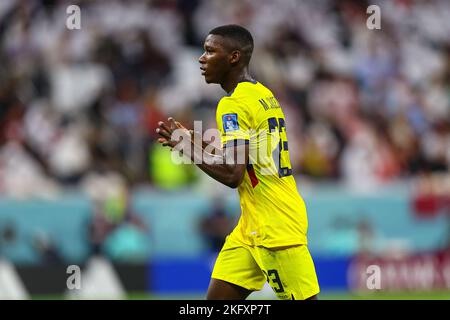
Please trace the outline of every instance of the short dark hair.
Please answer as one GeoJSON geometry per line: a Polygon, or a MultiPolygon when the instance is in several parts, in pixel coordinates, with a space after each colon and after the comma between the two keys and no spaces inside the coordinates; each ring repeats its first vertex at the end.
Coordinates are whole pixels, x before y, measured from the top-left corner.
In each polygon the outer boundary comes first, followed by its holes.
{"type": "Polygon", "coordinates": [[[211,30],[209,34],[222,36],[231,40],[236,49],[240,50],[243,55],[244,62],[247,64],[249,63],[251,58],[254,46],[253,38],[250,32],[245,28],[241,26],[233,24],[225,25],[217,27],[211,30]]]}

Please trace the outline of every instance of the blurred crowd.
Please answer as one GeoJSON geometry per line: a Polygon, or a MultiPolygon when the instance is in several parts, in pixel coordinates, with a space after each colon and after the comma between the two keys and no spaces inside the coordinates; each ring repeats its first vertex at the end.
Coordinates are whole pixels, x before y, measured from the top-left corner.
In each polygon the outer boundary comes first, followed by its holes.
{"type": "Polygon", "coordinates": [[[195,120],[203,120],[203,130],[215,126],[215,106],[224,93],[219,86],[205,84],[198,68],[204,38],[212,27],[235,22],[246,27],[254,34],[255,49],[251,64],[251,74],[274,92],[285,111],[293,171],[316,181],[338,181],[359,189],[369,188],[404,179],[438,175],[450,194],[448,171],[450,164],[450,36],[450,2],[446,0],[386,0],[382,1],[332,0],[228,0],[69,1],[47,0],[1,0],[0,6],[0,194],[17,197],[51,197],[68,188],[83,189],[95,198],[102,198],[115,185],[147,185],[168,190],[194,185],[199,178],[190,166],[174,166],[170,160],[170,153],[157,145],[155,131],[157,122],[171,116],[188,126],[195,120]],[[381,30],[369,30],[366,25],[368,5],[376,3],[381,7],[381,30]],[[67,7],[76,3],[81,9],[81,29],[70,30],[66,27],[67,7]]]}

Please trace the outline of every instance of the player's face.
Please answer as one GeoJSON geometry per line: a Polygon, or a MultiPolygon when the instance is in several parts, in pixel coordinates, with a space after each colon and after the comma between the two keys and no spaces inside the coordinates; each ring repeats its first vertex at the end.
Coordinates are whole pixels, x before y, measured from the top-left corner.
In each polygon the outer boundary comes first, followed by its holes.
{"type": "Polygon", "coordinates": [[[229,54],[224,45],[224,40],[222,36],[216,35],[208,35],[205,41],[204,46],[204,52],[199,59],[199,63],[201,64],[200,68],[204,77],[207,83],[222,83],[226,75],[230,71],[229,54]]]}

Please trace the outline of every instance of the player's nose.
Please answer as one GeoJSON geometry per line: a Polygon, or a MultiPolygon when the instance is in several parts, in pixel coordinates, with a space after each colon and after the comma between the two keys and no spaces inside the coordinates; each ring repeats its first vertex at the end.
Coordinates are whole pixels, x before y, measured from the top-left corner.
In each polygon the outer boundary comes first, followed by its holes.
{"type": "Polygon", "coordinates": [[[198,61],[200,64],[204,64],[206,62],[205,59],[205,53],[204,53],[199,57],[198,61]]]}

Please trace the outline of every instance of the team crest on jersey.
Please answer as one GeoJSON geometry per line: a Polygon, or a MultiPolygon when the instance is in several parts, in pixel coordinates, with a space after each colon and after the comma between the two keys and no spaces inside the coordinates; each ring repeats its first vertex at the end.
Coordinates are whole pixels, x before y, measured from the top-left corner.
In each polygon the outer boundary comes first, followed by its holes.
{"type": "Polygon", "coordinates": [[[223,126],[224,128],[224,132],[234,131],[239,129],[238,119],[237,118],[237,114],[226,114],[222,116],[223,126]]]}

